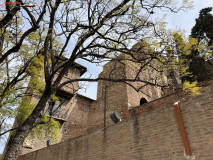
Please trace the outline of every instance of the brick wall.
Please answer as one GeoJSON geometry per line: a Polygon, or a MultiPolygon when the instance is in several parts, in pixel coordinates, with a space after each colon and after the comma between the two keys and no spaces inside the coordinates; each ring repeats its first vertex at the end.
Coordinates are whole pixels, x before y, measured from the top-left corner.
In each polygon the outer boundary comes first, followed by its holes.
{"type": "MultiPolygon", "coordinates": [[[[173,106],[155,110],[150,113],[143,115],[141,115],[108,127],[106,130],[99,130],[93,133],[57,144],[22,156],[18,160],[61,160],[86,160],[84,159],[93,160],[111,159],[122,160],[134,160],[138,159],[143,160],[185,160],[186,158],[183,145],[178,126],[173,106]]],[[[213,154],[213,93],[211,92],[187,100],[180,103],[180,107],[192,152],[197,160],[212,160],[213,154]]]]}
{"type": "MultiPolygon", "coordinates": [[[[68,71],[67,75],[66,75],[62,78],[61,83],[62,83],[71,79],[79,78],[80,76],[80,70],[75,68],[69,68],[68,71]]],[[[69,84],[68,84],[61,88],[61,90],[65,91],[69,93],[75,93],[78,89],[79,82],[74,82],[69,84]]]]}
{"type": "Polygon", "coordinates": [[[77,95],[73,98],[72,103],[69,107],[71,108],[68,110],[68,117],[65,122],[62,128],[62,141],[64,141],[68,139],[80,136],[86,133],[87,131],[88,119],[89,105],[94,101],[90,99],[81,95],[77,95]]]}

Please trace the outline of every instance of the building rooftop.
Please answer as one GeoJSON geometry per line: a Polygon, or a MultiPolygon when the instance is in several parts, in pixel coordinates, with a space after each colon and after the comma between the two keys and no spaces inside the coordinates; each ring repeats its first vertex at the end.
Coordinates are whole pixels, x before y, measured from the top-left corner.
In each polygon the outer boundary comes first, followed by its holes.
{"type": "MultiPolygon", "coordinates": [[[[80,76],[82,76],[87,70],[87,68],[75,62],[71,65],[72,68],[76,68],[80,70],[80,76]]],[[[59,60],[63,61],[67,61],[69,59],[63,56],[59,58],[61,59],[59,60]]],[[[55,57],[58,58],[58,57],[59,56],[55,57]]]]}

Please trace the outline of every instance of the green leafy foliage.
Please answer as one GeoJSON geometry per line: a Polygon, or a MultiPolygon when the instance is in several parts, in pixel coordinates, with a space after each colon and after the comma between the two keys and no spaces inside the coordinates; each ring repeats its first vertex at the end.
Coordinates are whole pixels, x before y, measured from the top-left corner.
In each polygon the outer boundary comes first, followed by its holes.
{"type": "Polygon", "coordinates": [[[45,115],[44,115],[42,119],[44,120],[42,121],[46,123],[44,124],[39,125],[34,129],[33,129],[32,133],[40,136],[37,136],[42,139],[43,138],[47,137],[53,141],[51,142],[59,142],[61,138],[60,129],[61,125],[60,122],[56,121],[56,120],[45,115]],[[40,133],[45,133],[43,134],[40,133]]]}
{"type": "MultiPolygon", "coordinates": [[[[44,64],[44,56],[35,54],[36,49],[40,49],[33,46],[41,40],[38,34],[39,31],[34,33],[30,34],[30,36],[26,38],[26,42],[22,45],[18,53],[16,53],[10,57],[0,66],[0,95],[2,95],[0,98],[0,123],[2,127],[0,129],[0,133],[7,130],[11,128],[11,125],[7,124],[4,120],[9,118],[16,119],[20,126],[29,116],[32,112],[36,105],[35,103],[32,103],[32,96],[38,100],[42,95],[45,88],[44,73],[43,74],[44,64]],[[22,77],[21,75],[19,78],[23,77],[23,80],[15,82],[15,85],[11,86],[5,91],[5,89],[10,82],[23,67],[29,59],[34,58],[27,68],[25,72],[22,77]]],[[[42,123],[46,123],[37,126],[33,131],[32,134],[35,133],[34,136],[39,135],[38,133],[41,133],[41,128],[43,128],[43,134],[47,134],[54,139],[58,140],[60,136],[59,131],[60,126],[59,122],[52,119],[48,121],[46,120],[42,123]]],[[[62,46],[60,40],[56,38],[54,40],[53,47],[58,48],[58,49],[62,46]]],[[[10,35],[7,31],[4,34],[4,43],[10,43],[10,35]]],[[[51,99],[57,100],[57,97],[54,95],[52,95],[51,99]]],[[[11,134],[15,134],[14,130],[11,134]]],[[[0,31],[3,32],[3,30],[0,31]]]]}
{"type": "Polygon", "coordinates": [[[28,136],[28,139],[32,139],[30,140],[37,138],[41,140],[46,139],[51,139],[52,142],[55,143],[59,142],[61,138],[60,129],[61,125],[60,122],[56,121],[56,120],[45,115],[42,118],[42,122],[43,120],[44,124],[37,125],[36,127],[32,129],[32,130],[28,136]]]}
{"type": "Polygon", "coordinates": [[[192,95],[199,95],[200,94],[199,89],[200,91],[201,87],[197,87],[197,83],[199,83],[197,81],[190,83],[189,81],[185,81],[183,85],[183,90],[186,91],[186,92],[191,94],[192,95]]]}
{"type": "Polygon", "coordinates": [[[190,62],[189,65],[189,69],[188,71],[192,73],[191,76],[186,76],[185,79],[191,81],[197,80],[199,82],[207,80],[213,78],[213,66],[210,64],[209,59],[212,58],[213,54],[212,50],[213,48],[213,25],[212,27],[213,21],[213,16],[210,12],[212,11],[212,7],[208,7],[201,10],[199,16],[196,20],[196,24],[195,25],[192,29],[191,31],[191,35],[193,38],[197,38],[198,42],[197,44],[197,48],[192,50],[191,51],[190,55],[187,57],[190,62]]]}
{"type": "Polygon", "coordinates": [[[196,87],[197,81],[197,79],[192,79],[193,75],[194,76],[190,69],[190,65],[192,61],[193,60],[188,58],[194,50],[200,50],[206,48],[204,44],[202,48],[200,47],[199,49],[198,41],[196,38],[188,37],[189,38],[184,38],[184,36],[180,31],[172,32],[170,30],[169,34],[167,34],[166,38],[162,40],[159,47],[163,47],[166,49],[165,50],[162,55],[158,57],[160,61],[163,65],[159,64],[159,68],[166,74],[168,79],[167,80],[169,85],[174,86],[174,89],[181,88],[187,92],[189,93],[189,92],[194,95],[199,93],[199,87],[196,87]],[[187,78],[191,78],[191,84],[187,79],[187,78]],[[182,80],[183,85],[181,85],[181,81],[179,80],[182,80]]]}
{"type": "Polygon", "coordinates": [[[28,73],[31,77],[28,85],[27,92],[28,94],[33,93],[34,96],[38,98],[40,98],[41,97],[43,92],[45,88],[45,85],[43,71],[43,56],[39,56],[35,58],[34,58],[32,62],[32,63],[27,70],[28,73]]]}
{"type": "Polygon", "coordinates": [[[24,98],[23,98],[19,106],[18,111],[16,118],[19,124],[21,125],[29,116],[32,112],[35,107],[35,104],[32,103],[30,97],[26,97],[24,98]]]}
{"type": "MultiPolygon", "coordinates": [[[[30,80],[28,84],[27,91],[25,92],[32,93],[33,93],[33,97],[35,97],[38,101],[42,95],[45,88],[44,76],[43,71],[43,56],[39,56],[35,58],[34,59],[32,63],[29,67],[27,71],[31,76],[30,80]]],[[[50,138],[53,142],[58,142],[60,139],[60,133],[59,135],[60,129],[60,123],[52,118],[47,116],[48,115],[43,114],[42,120],[42,124],[37,125],[30,133],[30,135],[29,135],[31,138],[36,137],[40,139],[46,138],[46,137],[50,138]]],[[[36,105],[32,101],[32,96],[28,96],[23,98],[19,106],[17,117],[16,117],[20,124],[24,122],[29,116],[32,112],[36,105]]],[[[52,100],[56,101],[59,99],[58,98],[54,93],[51,97],[52,100]]]]}

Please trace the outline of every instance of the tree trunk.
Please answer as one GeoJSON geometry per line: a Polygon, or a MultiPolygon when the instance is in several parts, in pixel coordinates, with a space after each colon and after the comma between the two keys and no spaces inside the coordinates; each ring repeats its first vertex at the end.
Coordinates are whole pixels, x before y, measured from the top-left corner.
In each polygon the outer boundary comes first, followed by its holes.
{"type": "Polygon", "coordinates": [[[4,39],[4,35],[2,35],[4,34],[0,35],[0,56],[4,55],[2,54],[3,46],[4,39]]]}
{"type": "Polygon", "coordinates": [[[33,128],[37,125],[37,123],[41,118],[42,115],[41,114],[47,102],[51,95],[51,91],[49,90],[50,91],[45,90],[41,98],[35,108],[31,114],[27,119],[20,127],[17,131],[16,131],[14,136],[12,136],[12,139],[8,145],[8,147],[6,151],[6,153],[3,159],[1,160],[15,160],[18,158],[19,154],[20,148],[24,142],[25,139],[32,129],[33,128]]]}

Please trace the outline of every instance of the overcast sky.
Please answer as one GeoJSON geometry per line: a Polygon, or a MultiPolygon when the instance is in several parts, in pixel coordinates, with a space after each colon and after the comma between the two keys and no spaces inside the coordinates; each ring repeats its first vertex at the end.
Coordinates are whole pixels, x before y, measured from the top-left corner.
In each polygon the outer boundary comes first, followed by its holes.
{"type": "MultiPolygon", "coordinates": [[[[181,12],[174,14],[168,14],[167,19],[168,24],[168,28],[173,29],[178,29],[185,30],[186,36],[190,35],[191,29],[195,24],[195,18],[197,18],[200,10],[206,7],[213,7],[213,0],[194,0],[194,9],[190,10],[186,12],[181,12]]],[[[97,83],[89,83],[91,84],[87,84],[86,93],[85,90],[81,90],[80,93],[90,98],[95,99],[96,99],[97,89],[97,83]]],[[[92,77],[97,77],[98,75],[102,70],[102,68],[94,65],[92,65],[86,62],[81,63],[81,64],[87,67],[88,71],[87,76],[90,72],[92,75],[92,77]]],[[[4,142],[0,141],[0,153],[4,152],[3,151],[4,142]]],[[[2,0],[0,0],[0,3],[5,2],[2,0]]]]}

